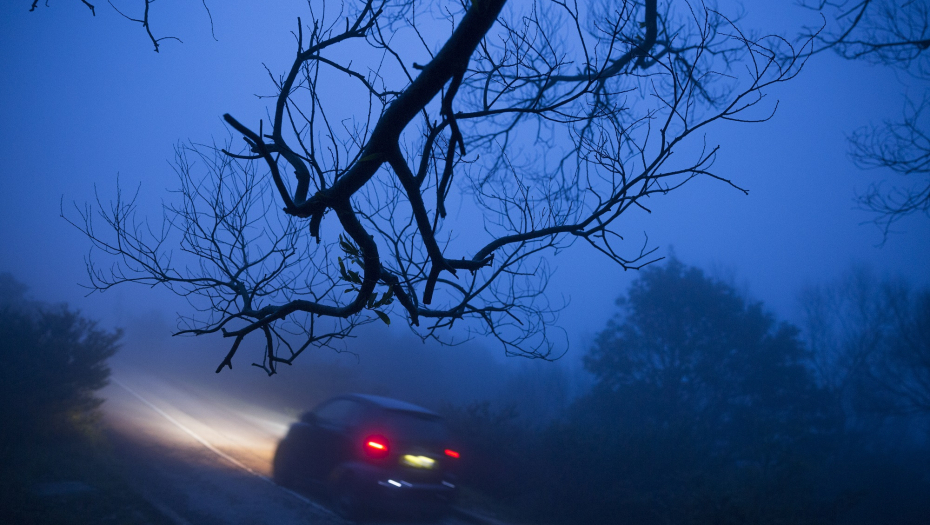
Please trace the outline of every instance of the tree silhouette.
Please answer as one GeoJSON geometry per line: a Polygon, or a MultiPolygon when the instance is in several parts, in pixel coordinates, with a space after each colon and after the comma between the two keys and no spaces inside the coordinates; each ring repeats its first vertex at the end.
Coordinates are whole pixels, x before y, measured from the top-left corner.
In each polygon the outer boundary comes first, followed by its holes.
{"type": "Polygon", "coordinates": [[[686,266],[674,258],[663,265],[647,268],[618,302],[622,313],[611,320],[585,358],[585,366],[595,377],[594,395],[606,397],[614,405],[636,414],[639,423],[657,429],[682,428],[709,447],[736,460],[760,461],[763,454],[772,454],[791,445],[817,427],[830,425],[831,416],[826,399],[809,371],[810,354],[798,337],[798,329],[786,323],[779,323],[756,302],[747,301],[732,285],[706,277],[700,269],[686,266]]]}
{"type": "Polygon", "coordinates": [[[928,491],[927,471],[930,459],[927,435],[930,393],[930,298],[926,289],[915,289],[903,280],[879,277],[862,267],[849,270],[838,279],[807,288],[801,296],[805,317],[804,331],[811,348],[818,382],[836,398],[842,410],[842,432],[829,452],[831,458],[830,474],[820,486],[833,488],[847,500],[847,509],[838,508],[837,523],[872,523],[886,521],[898,523],[923,523],[930,511],[924,494],[928,491]]]}
{"type": "Polygon", "coordinates": [[[867,269],[856,268],[834,282],[807,288],[802,295],[807,334],[814,355],[819,381],[843,401],[847,417],[851,423],[864,417],[883,419],[891,415],[930,414],[930,290],[913,288],[901,279],[880,279],[867,269]]]}
{"type": "Polygon", "coordinates": [[[595,380],[591,392],[577,400],[567,417],[534,436],[526,464],[537,465],[529,493],[542,495],[532,505],[542,517],[566,523],[824,523],[821,511],[829,507],[830,491],[818,490],[817,481],[840,422],[830,393],[818,387],[810,368],[810,356],[793,325],[778,322],[757,302],[746,299],[737,289],[673,258],[642,270],[618,303],[620,309],[597,338],[583,361],[595,380]]]}
{"type": "Polygon", "coordinates": [[[94,393],[106,385],[110,371],[105,361],[117,351],[120,333],[101,330],[96,325],[63,305],[53,306],[27,301],[24,296],[26,287],[5,273],[0,275],[0,356],[4,364],[0,371],[0,419],[3,423],[2,445],[11,446],[62,436],[80,429],[81,425],[93,420],[96,409],[102,401],[94,393]]]}
{"type": "Polygon", "coordinates": [[[120,193],[114,202],[84,209],[72,220],[113,263],[101,266],[89,258],[90,285],[99,291],[126,282],[163,286],[190,299],[197,315],[182,318],[181,334],[221,334],[234,340],[216,372],[229,365],[247,335],[255,333],[264,341],[260,366],[270,374],[309,347],[335,344],[360,323],[404,318],[421,337],[458,342],[446,329],[463,323],[469,333],[495,337],[506,353],[545,358],[558,348],[553,328],[560,305],[550,303],[544,293],[551,271],[546,257],[581,240],[624,268],[638,268],[655,259],[653,247],[625,239],[620,217],[638,209],[648,211],[648,199],[677,189],[696,177],[708,177],[745,191],[712,170],[719,148],[706,135],[715,123],[767,121],[776,104],[764,104],[767,88],[795,77],[807,56],[778,37],[749,38],[724,14],[687,1],[660,7],[656,0],[585,6],[571,1],[505,5],[503,0],[443,4],[369,1],[336,11],[311,7],[311,24],[296,20],[294,63],[283,75],[273,77],[276,91],[268,122],[246,123],[228,114],[223,118],[246,147],[191,145],[178,147],[179,201],[169,206],[160,228],[136,217],[134,199],[120,193]]]}

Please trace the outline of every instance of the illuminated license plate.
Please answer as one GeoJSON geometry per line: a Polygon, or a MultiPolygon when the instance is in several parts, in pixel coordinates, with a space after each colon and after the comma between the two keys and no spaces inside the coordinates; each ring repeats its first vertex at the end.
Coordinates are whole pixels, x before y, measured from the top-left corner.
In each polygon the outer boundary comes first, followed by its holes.
{"type": "Polygon", "coordinates": [[[437,461],[429,457],[417,455],[405,455],[401,457],[401,463],[407,466],[424,469],[433,469],[437,461]]]}

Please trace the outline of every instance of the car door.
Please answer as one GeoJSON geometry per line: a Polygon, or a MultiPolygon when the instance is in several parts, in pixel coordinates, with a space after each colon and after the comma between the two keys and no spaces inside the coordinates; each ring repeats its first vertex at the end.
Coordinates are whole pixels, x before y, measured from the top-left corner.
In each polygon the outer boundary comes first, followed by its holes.
{"type": "Polygon", "coordinates": [[[312,475],[316,480],[324,481],[331,471],[338,465],[350,459],[351,451],[351,431],[356,423],[362,408],[358,402],[350,399],[340,398],[331,401],[320,407],[314,413],[314,442],[312,475]]]}

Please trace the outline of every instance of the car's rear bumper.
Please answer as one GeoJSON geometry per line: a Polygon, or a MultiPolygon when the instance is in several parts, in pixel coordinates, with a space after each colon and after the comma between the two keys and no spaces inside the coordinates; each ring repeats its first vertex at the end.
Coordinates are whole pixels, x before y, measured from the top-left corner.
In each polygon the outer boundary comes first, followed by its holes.
{"type": "Polygon", "coordinates": [[[369,506],[387,510],[408,511],[441,511],[447,509],[454,500],[458,490],[454,478],[448,475],[438,481],[425,482],[413,479],[403,471],[393,471],[365,464],[355,464],[348,468],[355,479],[355,487],[369,506]]]}

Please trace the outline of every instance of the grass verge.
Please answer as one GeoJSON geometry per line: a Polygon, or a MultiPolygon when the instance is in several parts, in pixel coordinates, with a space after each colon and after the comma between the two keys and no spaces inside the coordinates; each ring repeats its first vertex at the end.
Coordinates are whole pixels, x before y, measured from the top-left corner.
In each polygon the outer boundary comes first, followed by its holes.
{"type": "Polygon", "coordinates": [[[0,523],[44,525],[99,524],[171,525],[171,521],[129,487],[107,441],[101,434],[84,435],[9,445],[0,452],[0,523]]]}

